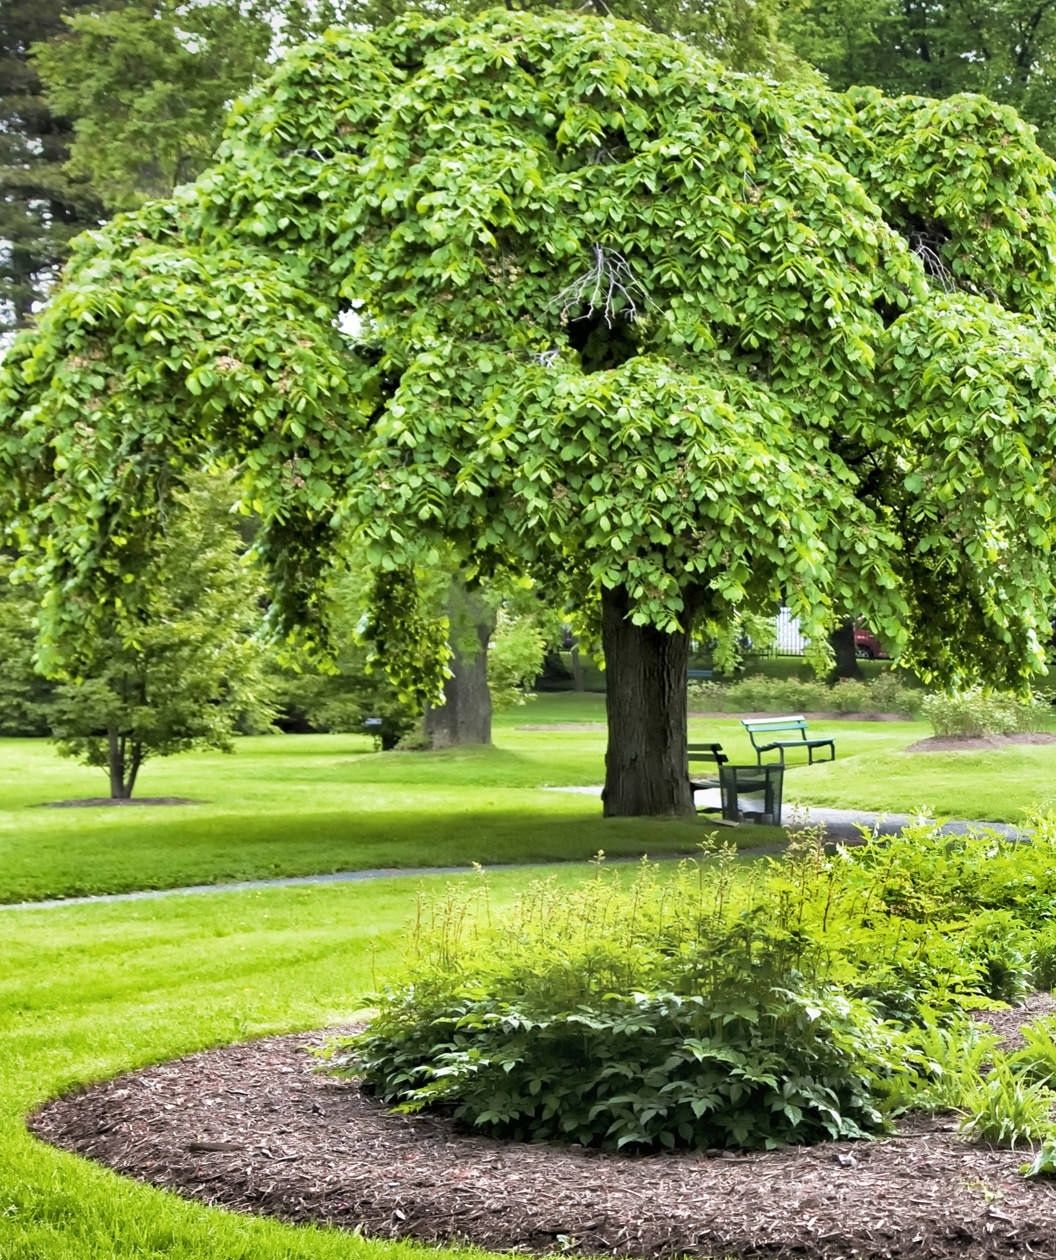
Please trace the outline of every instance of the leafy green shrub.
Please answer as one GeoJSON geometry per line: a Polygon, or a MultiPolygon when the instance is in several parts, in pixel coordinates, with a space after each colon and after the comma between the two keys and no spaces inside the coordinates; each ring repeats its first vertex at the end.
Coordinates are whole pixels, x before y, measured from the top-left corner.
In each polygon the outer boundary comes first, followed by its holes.
{"type": "Polygon", "coordinates": [[[839,679],[828,691],[827,699],[822,702],[836,712],[842,713],[861,712],[866,710],[870,701],[871,689],[870,685],[860,680],[848,679],[839,679]]]}
{"type": "Polygon", "coordinates": [[[755,675],[730,684],[727,688],[727,700],[734,710],[746,712],[760,711],[789,712],[817,711],[827,703],[829,690],[824,683],[805,681],[796,678],[776,679],[755,675]]]}
{"type": "Polygon", "coordinates": [[[884,670],[869,685],[868,703],[864,711],[884,713],[902,713],[914,716],[920,712],[924,694],[917,688],[907,686],[900,682],[897,674],[890,670],[884,670]]]}
{"type": "Polygon", "coordinates": [[[1032,1161],[1020,1167],[1020,1172],[1027,1177],[1056,1175],[1056,1137],[1049,1137],[1043,1140],[1032,1161]]]}
{"type": "Polygon", "coordinates": [[[434,1105],[489,1134],[643,1150],[673,1146],[765,1146],[870,1132],[905,1106],[957,1106],[973,1112],[972,1132],[1000,1130],[999,1104],[1006,1106],[1007,1134],[1019,1141],[1037,1099],[1026,1082],[1006,1100],[984,1092],[982,1066],[995,1042],[965,1022],[964,1010],[1020,999],[1029,984],[1037,931],[1056,904],[1056,867],[1050,843],[1018,844],[990,834],[949,837],[924,822],[883,843],[827,851],[817,830],[794,835],[785,855],[744,869],[730,847],[715,847],[669,877],[645,862],[631,883],[599,866],[595,878],[571,890],[539,880],[499,922],[492,922],[486,880],[474,891],[454,885],[437,901],[422,901],[413,937],[413,980],[379,997],[380,1013],[365,1033],[332,1047],[333,1069],[358,1076],[385,1102],[408,1109],[434,1105]]]}
{"type": "Polygon", "coordinates": [[[960,1126],[960,1132],[969,1138],[1015,1149],[1019,1143],[1029,1144],[1051,1138],[1054,1134],[1051,1116],[1056,1094],[1044,1084],[1027,1082],[1004,1056],[998,1056],[991,1069],[964,1097],[963,1105],[969,1113],[960,1126]]]}
{"type": "Polygon", "coordinates": [[[980,968],[984,994],[993,1000],[1014,1005],[1022,1001],[1033,989],[1032,963],[1033,959],[1032,935],[1009,909],[989,909],[973,914],[960,928],[959,951],[966,960],[976,962],[980,968]]]}
{"type": "Polygon", "coordinates": [[[440,1104],[477,1129],[501,1137],[536,1140],[555,1139],[616,1148],[757,1147],[841,1137],[859,1137],[883,1127],[883,1118],[873,1096],[873,1081],[899,1072],[904,1051],[892,1032],[834,989],[780,989],[757,986],[744,993],[681,996],[668,992],[622,995],[568,1011],[538,1012],[487,995],[421,1003],[411,989],[392,997],[368,1032],[335,1051],[335,1062],[345,1071],[359,1074],[383,1101],[408,1109],[440,1104]]]}
{"type": "Polygon", "coordinates": [[[922,713],[931,724],[936,735],[975,737],[993,734],[1007,734],[1043,730],[1051,720],[1051,707],[1035,699],[1025,700],[1013,694],[992,692],[981,688],[974,688],[956,693],[932,693],[925,696],[922,703],[922,713]]]}
{"type": "Polygon", "coordinates": [[[1050,990],[1056,987],[1056,921],[1049,920],[1033,935],[1032,944],[1031,968],[1035,985],[1041,989],[1050,990]]]}
{"type": "Polygon", "coordinates": [[[1056,1019],[1049,1017],[1025,1025],[1020,1029],[1024,1045],[1009,1055],[1009,1063],[1027,1079],[1033,1082],[1051,1085],[1056,1083],[1056,1019]]]}
{"type": "Polygon", "coordinates": [[[336,1043],[331,1058],[337,1071],[359,1075],[382,1100],[409,1109],[438,1104],[461,1120],[496,1136],[566,1139],[608,1147],[757,1146],[861,1135],[884,1125],[875,1094],[905,1070],[906,1048],[902,1035],[829,979],[834,952],[818,940],[810,922],[812,850],[806,847],[790,859],[780,894],[745,881],[728,849],[682,867],[672,881],[645,865],[629,888],[621,887],[618,874],[603,874],[573,890],[562,891],[546,880],[531,886],[508,921],[488,927],[485,885],[476,898],[455,888],[419,911],[414,981],[381,996],[379,1014],[365,1033],[336,1043]]]}
{"type": "Polygon", "coordinates": [[[688,696],[690,708],[696,709],[708,712],[718,712],[723,710],[727,703],[727,688],[724,684],[711,680],[694,680],[689,683],[688,696]]]}
{"type": "Polygon", "coordinates": [[[887,713],[894,712],[914,714],[920,710],[921,693],[903,685],[887,670],[871,682],[844,679],[831,686],[823,682],[793,678],[779,679],[758,675],[727,683],[710,680],[694,681],[688,686],[691,708],[710,711],[759,712],[787,713],[792,712],[887,713]]]}
{"type": "Polygon", "coordinates": [[[1001,1039],[975,1020],[961,1013],[952,1020],[930,1017],[926,1016],[914,1027],[910,1036],[917,1071],[899,1079],[898,1086],[905,1092],[890,1101],[892,1111],[965,1111],[966,1100],[975,1098],[1001,1039]]]}
{"type": "Polygon", "coordinates": [[[869,844],[846,850],[843,861],[856,872],[852,879],[866,881],[876,899],[887,911],[918,922],[962,921],[982,910],[1009,910],[1020,924],[1035,933],[1049,923],[1056,908],[1056,845],[1052,833],[1037,829],[1031,842],[1018,841],[984,829],[970,834],[953,836],[942,833],[934,823],[926,822],[909,826],[883,844],[869,844]]]}

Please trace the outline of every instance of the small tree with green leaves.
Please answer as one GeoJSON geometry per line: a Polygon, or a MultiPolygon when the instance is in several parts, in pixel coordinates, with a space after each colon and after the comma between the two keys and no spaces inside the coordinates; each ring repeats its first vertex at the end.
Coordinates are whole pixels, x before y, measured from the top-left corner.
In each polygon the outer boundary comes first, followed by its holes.
{"type": "Polygon", "coordinates": [[[112,799],[130,799],[144,761],[198,748],[232,749],[232,733],[239,725],[259,729],[271,720],[270,687],[266,680],[265,655],[255,637],[262,623],[258,584],[244,566],[239,537],[230,520],[231,496],[227,489],[204,477],[193,479],[191,490],[176,497],[173,511],[141,578],[149,592],[142,608],[103,627],[81,648],[79,676],[61,682],[47,711],[59,752],[108,771],[112,799]]]}

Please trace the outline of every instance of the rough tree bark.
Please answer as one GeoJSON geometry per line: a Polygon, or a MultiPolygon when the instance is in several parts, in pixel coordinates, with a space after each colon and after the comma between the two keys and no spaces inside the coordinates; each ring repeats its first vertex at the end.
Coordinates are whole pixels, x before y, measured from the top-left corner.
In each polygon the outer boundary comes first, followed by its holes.
{"type": "Polygon", "coordinates": [[[480,595],[469,589],[456,577],[451,584],[448,597],[448,610],[452,656],[449,662],[450,675],[445,684],[445,699],[443,705],[427,708],[424,717],[424,731],[433,748],[491,743],[491,700],[487,677],[487,649],[496,624],[496,613],[480,595]]]}
{"type": "Polygon", "coordinates": [[[624,588],[602,592],[602,633],[607,679],[606,700],[608,735],[604,797],[604,816],[693,816],[694,808],[687,772],[687,672],[689,652],[689,630],[674,634],[631,623],[628,615],[632,605],[624,588]]]}

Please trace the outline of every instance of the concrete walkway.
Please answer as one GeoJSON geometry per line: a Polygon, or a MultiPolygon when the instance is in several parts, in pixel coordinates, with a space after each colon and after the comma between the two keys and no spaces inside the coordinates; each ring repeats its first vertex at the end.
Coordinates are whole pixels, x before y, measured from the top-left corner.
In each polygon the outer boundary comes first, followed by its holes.
{"type": "MultiPolygon", "coordinates": [[[[381,868],[322,874],[186,886],[168,889],[148,890],[0,904],[0,910],[34,909],[116,902],[135,902],[168,897],[288,887],[325,885],[393,878],[471,874],[475,867],[453,867],[381,868]]],[[[863,831],[878,836],[896,835],[907,825],[922,821],[920,816],[831,809],[796,804],[784,807],[783,822],[787,826],[795,822],[802,826],[823,824],[828,840],[852,843],[861,840],[863,831]]],[[[1009,839],[1027,839],[1029,833],[1010,824],[980,821],[952,820],[941,824],[940,831],[945,834],[960,835],[982,830],[995,832],[1009,839]]],[[[563,863],[497,864],[487,869],[529,869],[568,865],[563,863]]],[[[600,786],[543,789],[600,795],[600,786]]],[[[622,858],[606,858],[609,863],[640,861],[638,857],[622,858]]],[[[710,805],[709,794],[701,791],[697,803],[710,805]]],[[[714,805],[720,803],[716,791],[714,805]]]]}
{"type": "MultiPolygon", "coordinates": [[[[782,822],[786,827],[796,823],[801,826],[824,824],[828,839],[836,841],[860,840],[863,828],[874,835],[895,835],[908,825],[927,820],[923,816],[834,809],[785,801],[782,811],[782,822]]],[[[940,830],[945,834],[957,835],[980,830],[994,831],[1010,839],[1026,839],[1028,833],[1015,825],[997,822],[954,820],[942,823],[940,830]]],[[[694,795],[698,808],[722,809],[719,790],[700,790],[694,795]]],[[[603,788],[595,785],[580,787],[557,787],[544,790],[600,796],[603,788]]]]}

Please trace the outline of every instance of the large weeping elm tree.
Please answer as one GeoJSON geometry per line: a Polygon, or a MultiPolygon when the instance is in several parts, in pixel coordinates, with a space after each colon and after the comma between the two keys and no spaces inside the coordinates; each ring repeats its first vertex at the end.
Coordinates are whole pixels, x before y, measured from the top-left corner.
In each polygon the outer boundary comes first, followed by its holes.
{"type": "Polygon", "coordinates": [[[130,605],[173,486],[207,458],[241,469],[281,622],[311,625],[337,532],[359,529],[377,569],[375,632],[393,669],[411,666],[436,694],[440,673],[406,574],[434,547],[453,548],[466,575],[518,572],[598,613],[609,679],[606,814],[686,814],[693,808],[685,774],[685,677],[689,631],[785,600],[815,640],[858,613],[931,679],[1022,686],[1043,663],[1040,632],[1055,598],[1050,574],[1054,500],[1056,229],[1051,166],[1015,114],[978,97],[888,100],[870,90],[837,97],[725,73],[686,45],[622,22],[568,15],[492,12],[473,20],[409,18],[371,34],[337,30],[293,53],[266,84],[235,108],[217,163],[191,187],[82,239],[56,298],[9,352],[0,385],[2,511],[22,554],[46,588],[45,651],[67,665],[102,608],[130,605]]]}

